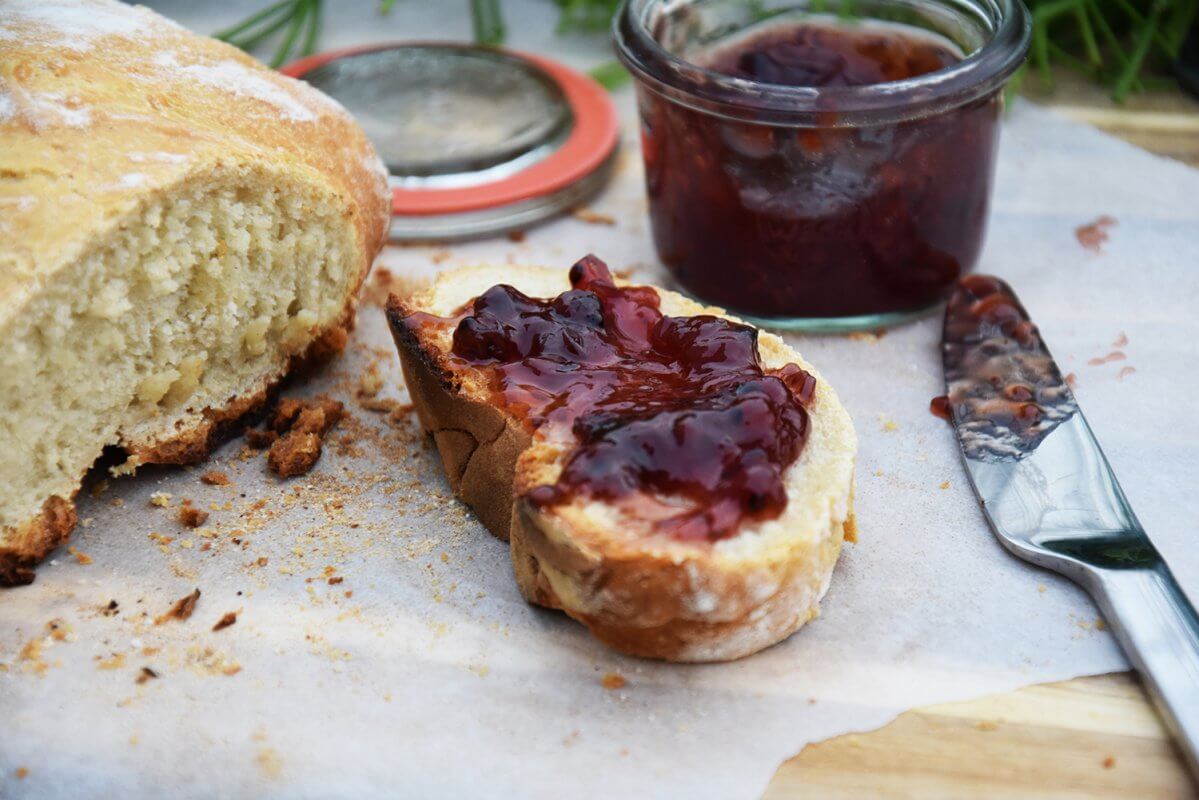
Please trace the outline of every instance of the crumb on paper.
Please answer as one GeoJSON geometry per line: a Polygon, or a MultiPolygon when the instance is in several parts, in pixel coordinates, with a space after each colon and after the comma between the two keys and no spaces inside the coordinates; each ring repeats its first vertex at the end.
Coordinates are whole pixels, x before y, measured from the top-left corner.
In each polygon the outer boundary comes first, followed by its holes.
{"type": "Polygon", "coordinates": [[[173,606],[164,614],[156,618],[155,624],[161,624],[172,619],[180,621],[187,620],[192,614],[194,610],[201,593],[200,589],[196,588],[193,592],[177,600],[173,606]]]}
{"type": "Polygon", "coordinates": [[[1105,621],[1102,617],[1097,617],[1094,622],[1094,626],[1095,630],[1100,631],[1104,631],[1107,629],[1107,625],[1105,621]]]}
{"type": "Polygon", "coordinates": [[[588,208],[579,208],[572,211],[572,216],[576,219],[587,224],[611,226],[615,226],[616,221],[612,216],[596,212],[588,208]]]}
{"type": "Polygon", "coordinates": [[[373,398],[380,392],[383,386],[383,381],[377,363],[372,363],[360,376],[357,392],[360,397],[367,398],[373,398]]]}
{"type": "Polygon", "coordinates": [[[96,657],[97,661],[97,667],[102,670],[115,670],[123,668],[126,662],[126,657],[124,653],[113,653],[110,657],[104,658],[96,657]]]}
{"type": "Polygon", "coordinates": [[[193,506],[190,500],[186,500],[181,506],[179,510],[179,520],[184,526],[195,529],[201,527],[209,519],[209,513],[193,506]]]}
{"type": "Polygon", "coordinates": [[[1038,593],[1045,593],[1048,587],[1044,583],[1040,583],[1036,586],[1038,593]]]}
{"type": "Polygon", "coordinates": [[[1113,342],[1111,346],[1116,349],[1123,348],[1129,344],[1129,339],[1125,332],[1121,331],[1113,342]]]}
{"type": "Polygon", "coordinates": [[[1077,383],[1077,375],[1073,372],[1069,372],[1065,377],[1065,381],[1068,387],[1072,390],[1076,389],[1077,383]]]}
{"type": "Polygon", "coordinates": [[[943,490],[947,490],[951,488],[951,484],[949,480],[944,480],[938,487],[943,490]]]}
{"type": "Polygon", "coordinates": [[[16,779],[21,780],[27,778],[30,773],[29,768],[22,766],[17,768],[14,773],[16,779]]]}
{"type": "Polygon", "coordinates": [[[999,726],[998,722],[994,720],[979,720],[975,726],[978,730],[987,732],[997,730],[999,726]]]}
{"type": "Polygon", "coordinates": [[[271,778],[277,778],[281,774],[283,762],[281,756],[274,748],[268,747],[264,747],[259,750],[256,760],[259,767],[264,774],[271,778]]]}
{"type": "Polygon", "coordinates": [[[619,672],[609,671],[601,678],[601,684],[605,690],[616,690],[621,689],[627,686],[627,681],[619,672]]]}
{"type": "Polygon", "coordinates": [[[520,243],[525,241],[526,237],[525,231],[517,229],[508,232],[506,236],[508,240],[514,243],[520,243]]]}
{"type": "Polygon", "coordinates": [[[213,632],[220,631],[233,625],[237,622],[238,612],[231,611],[224,614],[215,624],[212,629],[213,632]]]}
{"type": "Polygon", "coordinates": [[[1117,375],[1117,380],[1122,381],[1126,378],[1136,373],[1136,368],[1131,366],[1123,366],[1117,375]]]}
{"type": "Polygon", "coordinates": [[[332,576],[327,579],[328,585],[337,585],[341,584],[345,579],[341,576],[332,576]]]}
{"type": "Polygon", "coordinates": [[[570,748],[577,743],[581,735],[580,730],[576,729],[570,732],[562,741],[563,746],[570,748]]]}
{"type": "Polygon", "coordinates": [[[1112,755],[1108,755],[1103,759],[1102,763],[1103,769],[1111,769],[1115,767],[1116,763],[1116,758],[1112,755]]]}
{"type": "Polygon", "coordinates": [[[867,331],[854,331],[849,334],[849,338],[854,341],[860,341],[872,344],[877,344],[880,338],[879,334],[867,331]]]}
{"type": "Polygon", "coordinates": [[[201,482],[208,485],[221,486],[225,486],[230,485],[231,481],[227,474],[221,471],[212,470],[204,473],[200,477],[201,482]]]}
{"type": "Polygon", "coordinates": [[[267,466],[280,477],[294,477],[309,472],[321,456],[324,436],[340,421],[344,413],[344,406],[338,401],[323,395],[311,401],[288,398],[281,401],[271,422],[271,427],[282,435],[270,447],[267,466]]]}
{"type": "Polygon", "coordinates": [[[144,665],[140,670],[135,682],[137,685],[142,685],[159,677],[159,673],[150,667],[144,665]]]}
{"type": "Polygon", "coordinates": [[[74,557],[79,564],[84,565],[89,565],[93,563],[93,560],[91,556],[83,552],[72,546],[68,548],[68,553],[74,557]]]}
{"type": "Polygon", "coordinates": [[[1090,223],[1075,228],[1075,236],[1080,245],[1085,249],[1094,253],[1102,252],[1102,245],[1109,240],[1108,229],[1116,226],[1118,222],[1115,218],[1108,215],[1102,215],[1090,223]]]}
{"type": "Polygon", "coordinates": [[[47,636],[53,640],[61,642],[66,641],[73,641],[73,630],[71,625],[61,618],[54,618],[46,623],[45,628],[47,636]]]}
{"type": "Polygon", "coordinates": [[[1126,355],[1122,351],[1116,350],[1104,356],[1089,359],[1087,363],[1092,366],[1097,366],[1116,361],[1122,361],[1126,359],[1126,355]]]}
{"type": "Polygon", "coordinates": [[[169,507],[173,496],[169,493],[164,491],[156,491],[150,495],[150,504],[157,507],[169,507]]]}

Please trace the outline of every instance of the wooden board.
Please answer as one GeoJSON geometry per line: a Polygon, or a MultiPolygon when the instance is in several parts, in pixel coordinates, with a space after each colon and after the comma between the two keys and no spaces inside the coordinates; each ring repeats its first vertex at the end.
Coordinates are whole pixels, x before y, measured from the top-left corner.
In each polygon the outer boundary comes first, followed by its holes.
{"type": "MultiPolygon", "coordinates": [[[[1199,787],[1189,776],[1135,676],[1125,673],[1023,688],[1011,693],[910,711],[880,730],[814,743],[779,768],[766,793],[767,800],[830,798],[1130,798],[1141,800],[1199,797],[1199,787]]],[[[1199,101],[1176,92],[1138,95],[1119,108],[1107,98],[1103,89],[1063,75],[1052,91],[1033,85],[1026,91],[1030,98],[1071,118],[1095,126],[1153,152],[1199,167],[1199,101]]]]}
{"type": "Polygon", "coordinates": [[[843,736],[809,746],[779,769],[764,796],[769,800],[797,798],[972,798],[995,797],[1044,798],[1132,798],[1151,800],[1195,797],[1197,792],[1135,678],[1125,673],[1023,688],[1015,692],[906,712],[887,727],[869,733],[843,736]]]}

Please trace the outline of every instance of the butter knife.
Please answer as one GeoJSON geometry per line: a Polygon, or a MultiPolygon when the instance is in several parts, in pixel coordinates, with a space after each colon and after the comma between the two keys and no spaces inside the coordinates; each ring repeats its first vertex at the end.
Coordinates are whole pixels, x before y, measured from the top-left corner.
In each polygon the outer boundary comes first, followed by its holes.
{"type": "Polygon", "coordinates": [[[1199,617],[1134,514],[1071,391],[1023,306],[1006,283],[988,276],[971,275],[959,282],[946,304],[942,350],[947,397],[933,403],[951,418],[969,475],[993,531],[1006,549],[1031,563],[1057,572],[1080,584],[1095,600],[1183,753],[1192,775],[1199,781],[1199,617]]]}

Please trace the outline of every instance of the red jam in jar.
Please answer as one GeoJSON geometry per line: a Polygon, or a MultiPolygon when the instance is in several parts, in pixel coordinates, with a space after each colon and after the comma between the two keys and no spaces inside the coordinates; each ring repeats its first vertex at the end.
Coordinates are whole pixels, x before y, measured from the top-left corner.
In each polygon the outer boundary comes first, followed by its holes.
{"type": "MultiPolygon", "coordinates": [[[[800,20],[749,24],[739,33],[724,35],[698,11],[688,17],[651,0],[632,0],[617,25],[617,50],[637,78],[650,217],[658,255],[685,291],[768,325],[814,329],[868,327],[893,323],[935,306],[978,260],[986,225],[1002,100],[999,90],[1026,47],[1018,31],[999,63],[993,52],[985,75],[978,74],[980,59],[963,59],[963,48],[933,30],[861,19],[844,23],[808,14],[800,20]]],[[[973,42],[986,52],[985,31],[973,42]]]]}

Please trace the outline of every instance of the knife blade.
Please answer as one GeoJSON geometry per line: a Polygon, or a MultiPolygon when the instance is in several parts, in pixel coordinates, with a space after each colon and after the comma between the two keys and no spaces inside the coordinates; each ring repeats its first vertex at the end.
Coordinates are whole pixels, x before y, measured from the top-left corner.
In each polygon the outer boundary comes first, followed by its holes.
{"type": "Polygon", "coordinates": [[[942,354],[949,411],[968,474],[990,525],[1002,545],[1017,556],[1074,580],[1092,595],[1135,669],[1143,676],[1149,694],[1184,755],[1193,776],[1199,781],[1199,616],[1138,521],[1071,390],[1024,307],[1007,284],[991,276],[970,275],[960,281],[948,300],[944,320],[942,354]]]}

